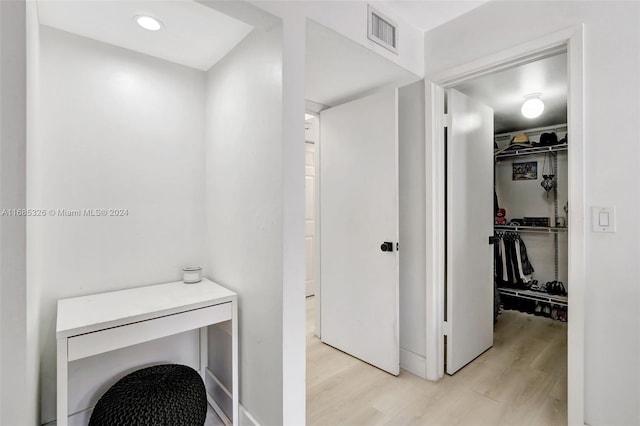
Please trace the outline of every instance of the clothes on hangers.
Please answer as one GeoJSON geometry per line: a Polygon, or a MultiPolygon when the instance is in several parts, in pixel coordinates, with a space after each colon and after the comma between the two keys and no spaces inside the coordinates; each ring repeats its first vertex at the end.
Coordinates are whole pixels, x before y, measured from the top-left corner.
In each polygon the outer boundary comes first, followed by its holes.
{"type": "Polygon", "coordinates": [[[497,285],[503,287],[528,288],[531,284],[534,269],[527,255],[526,247],[519,234],[515,232],[496,232],[496,244],[494,244],[494,272],[497,285]]]}

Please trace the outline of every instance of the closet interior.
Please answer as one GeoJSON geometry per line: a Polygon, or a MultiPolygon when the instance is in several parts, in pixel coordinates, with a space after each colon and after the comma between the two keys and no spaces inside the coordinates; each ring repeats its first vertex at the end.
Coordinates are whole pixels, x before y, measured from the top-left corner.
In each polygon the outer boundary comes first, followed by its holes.
{"type": "Polygon", "coordinates": [[[567,277],[567,232],[568,228],[567,217],[568,210],[567,193],[567,125],[539,128],[496,135],[495,140],[495,223],[494,267],[496,287],[503,309],[513,309],[562,321],[567,321],[568,282],[567,277]]]}
{"type": "Polygon", "coordinates": [[[498,321],[501,310],[512,310],[567,322],[570,287],[568,280],[568,176],[567,172],[569,144],[567,121],[567,55],[561,53],[510,69],[484,76],[457,86],[459,91],[492,107],[494,112],[494,234],[491,240],[494,244],[494,320],[498,321]]]}

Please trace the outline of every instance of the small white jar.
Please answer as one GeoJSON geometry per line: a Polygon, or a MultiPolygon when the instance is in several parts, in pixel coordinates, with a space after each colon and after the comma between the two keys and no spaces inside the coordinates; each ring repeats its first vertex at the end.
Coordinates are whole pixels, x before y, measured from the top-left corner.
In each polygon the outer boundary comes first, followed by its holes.
{"type": "Polygon", "coordinates": [[[198,266],[189,266],[183,268],[183,282],[186,284],[191,284],[200,282],[202,278],[202,268],[198,266]]]}

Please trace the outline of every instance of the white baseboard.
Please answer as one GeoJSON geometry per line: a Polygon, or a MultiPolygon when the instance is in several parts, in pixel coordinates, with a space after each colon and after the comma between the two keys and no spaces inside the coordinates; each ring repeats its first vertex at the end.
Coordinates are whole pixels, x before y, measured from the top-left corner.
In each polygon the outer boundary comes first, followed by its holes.
{"type": "Polygon", "coordinates": [[[400,368],[401,368],[421,378],[426,379],[426,358],[407,350],[400,348],[400,368]]]}
{"type": "Polygon", "coordinates": [[[239,426],[260,426],[259,422],[240,404],[239,409],[239,426]]]}

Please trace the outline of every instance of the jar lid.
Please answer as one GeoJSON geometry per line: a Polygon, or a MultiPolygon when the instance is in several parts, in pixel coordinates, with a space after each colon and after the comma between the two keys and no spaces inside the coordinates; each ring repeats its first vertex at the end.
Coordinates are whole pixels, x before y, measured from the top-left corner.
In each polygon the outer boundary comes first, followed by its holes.
{"type": "Polygon", "coordinates": [[[185,272],[190,272],[201,271],[202,269],[201,267],[197,266],[187,266],[189,267],[184,267],[183,270],[185,272]]]}

